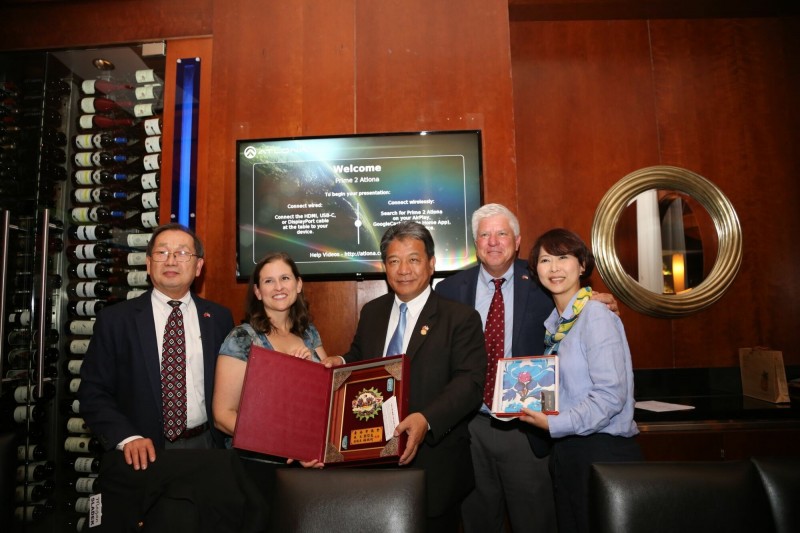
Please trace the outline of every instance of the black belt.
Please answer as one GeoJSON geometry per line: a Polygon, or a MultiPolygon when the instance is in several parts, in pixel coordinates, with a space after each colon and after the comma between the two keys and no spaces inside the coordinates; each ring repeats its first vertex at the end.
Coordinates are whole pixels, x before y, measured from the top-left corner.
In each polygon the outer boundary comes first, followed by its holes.
{"type": "Polygon", "coordinates": [[[176,440],[183,440],[193,438],[198,436],[206,432],[209,428],[208,422],[207,422],[193,428],[187,428],[178,436],[176,440]]]}

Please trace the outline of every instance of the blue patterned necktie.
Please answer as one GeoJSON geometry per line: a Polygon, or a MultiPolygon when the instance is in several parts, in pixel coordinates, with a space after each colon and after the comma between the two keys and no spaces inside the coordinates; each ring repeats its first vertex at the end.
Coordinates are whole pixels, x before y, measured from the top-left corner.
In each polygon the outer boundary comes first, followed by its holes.
{"type": "Polygon", "coordinates": [[[402,354],[403,352],[403,343],[406,325],[407,303],[401,303],[399,307],[400,313],[398,324],[390,341],[386,354],[388,356],[402,354]]]}
{"type": "Polygon", "coordinates": [[[183,317],[180,308],[181,301],[171,300],[168,302],[173,308],[167,320],[163,341],[161,374],[162,390],[162,411],[165,437],[170,441],[175,441],[186,428],[187,422],[186,397],[186,380],[185,339],[183,317]]]}

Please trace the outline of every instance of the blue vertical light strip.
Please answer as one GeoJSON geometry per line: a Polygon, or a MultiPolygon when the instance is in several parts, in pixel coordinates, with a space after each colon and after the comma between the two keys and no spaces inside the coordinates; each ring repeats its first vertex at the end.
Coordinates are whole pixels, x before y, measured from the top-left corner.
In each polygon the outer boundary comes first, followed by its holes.
{"type": "Polygon", "coordinates": [[[193,229],[195,228],[196,199],[197,149],[197,140],[199,101],[200,58],[177,59],[174,146],[175,161],[173,165],[171,219],[193,229]]]}

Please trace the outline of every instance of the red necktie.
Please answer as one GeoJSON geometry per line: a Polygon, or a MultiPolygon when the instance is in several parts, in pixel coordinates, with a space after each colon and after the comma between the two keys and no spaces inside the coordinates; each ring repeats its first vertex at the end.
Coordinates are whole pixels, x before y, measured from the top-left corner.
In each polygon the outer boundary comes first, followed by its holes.
{"type": "Polygon", "coordinates": [[[487,368],[486,381],[484,391],[484,402],[491,410],[497,367],[497,361],[504,357],[505,350],[504,347],[505,329],[504,320],[504,304],[501,286],[505,280],[501,278],[492,280],[495,286],[495,291],[491,302],[486,321],[485,332],[485,337],[487,356],[487,368]]]}
{"type": "Polygon", "coordinates": [[[186,376],[185,353],[185,340],[183,318],[180,308],[181,301],[172,300],[168,302],[173,308],[167,320],[163,341],[161,375],[162,387],[162,409],[164,428],[164,434],[169,441],[175,441],[186,428],[187,421],[186,402],[186,376]]]}

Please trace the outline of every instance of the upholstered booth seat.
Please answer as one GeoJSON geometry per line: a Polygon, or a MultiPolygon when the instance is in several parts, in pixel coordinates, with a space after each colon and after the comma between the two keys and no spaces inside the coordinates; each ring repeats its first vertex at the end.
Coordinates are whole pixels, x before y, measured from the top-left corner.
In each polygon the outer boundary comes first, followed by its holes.
{"type": "Polygon", "coordinates": [[[330,468],[325,470],[283,469],[277,470],[275,490],[270,516],[270,531],[279,532],[307,533],[341,531],[351,533],[408,533],[423,532],[425,528],[425,492],[424,471],[415,469],[392,469],[330,468]]]}
{"type": "Polygon", "coordinates": [[[647,462],[594,464],[590,481],[590,507],[593,530],[600,533],[719,532],[733,533],[772,532],[787,533],[800,531],[800,520],[796,509],[800,501],[800,458],[781,458],[718,462],[647,462]]]}

